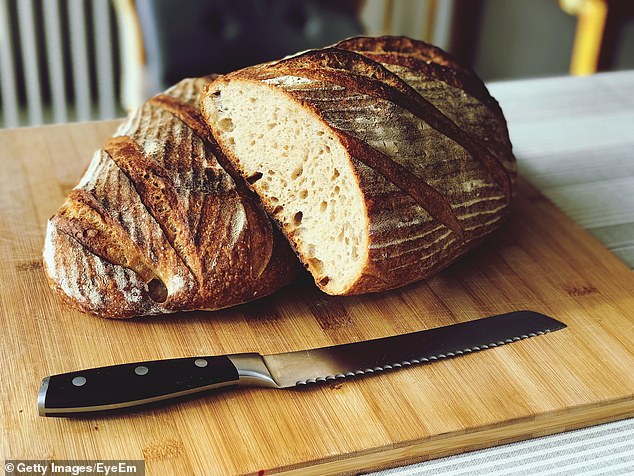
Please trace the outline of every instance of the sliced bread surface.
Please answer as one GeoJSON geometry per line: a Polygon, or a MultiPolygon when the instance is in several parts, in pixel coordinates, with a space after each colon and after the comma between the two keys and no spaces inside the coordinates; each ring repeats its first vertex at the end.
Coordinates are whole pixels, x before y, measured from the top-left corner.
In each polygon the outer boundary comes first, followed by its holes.
{"type": "Polygon", "coordinates": [[[316,113],[279,89],[261,83],[233,81],[226,84],[220,96],[216,96],[212,122],[216,124],[218,133],[230,156],[234,158],[247,181],[261,197],[272,215],[283,227],[302,260],[319,284],[333,294],[342,294],[361,272],[368,257],[368,218],[364,200],[348,151],[336,134],[316,113]]]}

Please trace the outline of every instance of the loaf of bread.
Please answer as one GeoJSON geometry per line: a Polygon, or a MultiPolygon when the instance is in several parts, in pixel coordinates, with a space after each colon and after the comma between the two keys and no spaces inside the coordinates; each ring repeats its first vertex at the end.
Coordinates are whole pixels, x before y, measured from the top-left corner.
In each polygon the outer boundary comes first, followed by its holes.
{"type": "Polygon", "coordinates": [[[199,97],[201,88],[213,79],[209,77],[184,80],[165,92],[151,99],[130,116],[101,150],[97,151],[79,184],[73,189],[60,209],[48,222],[44,251],[45,268],[52,286],[67,302],[84,311],[105,317],[117,318],[198,309],[219,309],[248,301],[275,291],[290,281],[301,267],[288,244],[267,216],[259,200],[238,177],[219,150],[200,114],[199,97]]]}
{"type": "Polygon", "coordinates": [[[322,291],[332,294],[352,294],[387,290],[424,278],[444,267],[488,237],[501,224],[509,209],[516,168],[504,116],[480,79],[473,72],[457,64],[446,52],[425,43],[402,37],[353,38],[326,49],[309,51],[289,58],[240,70],[214,80],[201,94],[201,110],[223,152],[255,192],[260,196],[270,216],[276,220],[322,291]]]}

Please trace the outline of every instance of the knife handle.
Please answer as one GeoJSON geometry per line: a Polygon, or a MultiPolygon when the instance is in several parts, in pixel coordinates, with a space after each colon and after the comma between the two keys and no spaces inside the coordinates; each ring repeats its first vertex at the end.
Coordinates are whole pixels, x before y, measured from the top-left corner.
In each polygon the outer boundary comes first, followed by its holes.
{"type": "Polygon", "coordinates": [[[240,372],[230,357],[248,356],[251,354],[238,354],[234,356],[215,356],[180,358],[132,363],[89,369],[49,376],[43,379],[38,398],[38,408],[41,416],[63,416],[124,408],[178,397],[223,387],[237,385],[240,379],[240,372]]]}

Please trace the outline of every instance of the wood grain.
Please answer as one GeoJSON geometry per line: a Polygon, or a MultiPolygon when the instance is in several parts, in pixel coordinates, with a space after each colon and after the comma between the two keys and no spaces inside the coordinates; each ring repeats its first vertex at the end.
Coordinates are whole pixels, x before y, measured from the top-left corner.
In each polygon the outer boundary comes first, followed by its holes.
{"type": "Polygon", "coordinates": [[[169,317],[121,321],[103,320],[65,308],[49,290],[40,260],[45,224],[80,177],[91,156],[114,130],[118,122],[94,123],[0,131],[0,258],[0,324],[4,330],[0,354],[3,399],[0,413],[2,456],[6,459],[88,458],[145,459],[147,474],[247,474],[287,472],[323,474],[360,471],[401,464],[585,426],[634,415],[634,279],[630,270],[522,179],[511,219],[491,240],[437,276],[396,291],[368,296],[335,298],[323,295],[303,279],[269,298],[226,311],[181,313],[169,317]],[[271,353],[393,335],[525,308],[552,315],[570,326],[565,330],[474,355],[365,378],[288,391],[257,389],[234,390],[121,414],[77,419],[42,418],[37,415],[36,398],[40,380],[46,375],[83,368],[138,360],[251,351],[271,353]]]}

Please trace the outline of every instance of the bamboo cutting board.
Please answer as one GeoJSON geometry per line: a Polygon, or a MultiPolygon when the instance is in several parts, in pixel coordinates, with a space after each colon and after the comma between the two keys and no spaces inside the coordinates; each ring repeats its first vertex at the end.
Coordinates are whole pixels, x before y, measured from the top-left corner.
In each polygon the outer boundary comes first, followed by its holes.
{"type": "Polygon", "coordinates": [[[334,298],[321,294],[302,279],[273,296],[229,310],[125,321],[103,320],[68,309],[49,291],[40,259],[46,221],[80,177],[94,151],[114,131],[117,121],[0,131],[0,324],[4,332],[0,356],[2,376],[2,456],[6,459],[145,459],[147,474],[317,473],[355,472],[396,465],[634,416],[634,277],[628,268],[564,215],[529,184],[521,180],[511,220],[490,241],[437,276],[397,291],[360,297],[334,298]],[[569,325],[568,329],[477,354],[354,380],[346,380],[295,390],[240,389],[116,415],[75,419],[42,418],[37,415],[36,398],[42,376],[84,368],[140,360],[240,352],[273,353],[400,334],[519,309],[530,309],[553,316],[569,325]]]}

